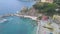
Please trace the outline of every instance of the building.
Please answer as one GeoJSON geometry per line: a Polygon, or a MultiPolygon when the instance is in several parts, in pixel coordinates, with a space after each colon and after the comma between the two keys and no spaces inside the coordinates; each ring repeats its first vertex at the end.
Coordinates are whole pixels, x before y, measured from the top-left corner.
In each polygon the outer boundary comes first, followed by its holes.
{"type": "Polygon", "coordinates": [[[41,2],[44,2],[53,3],[53,0],[41,0],[41,2]]]}

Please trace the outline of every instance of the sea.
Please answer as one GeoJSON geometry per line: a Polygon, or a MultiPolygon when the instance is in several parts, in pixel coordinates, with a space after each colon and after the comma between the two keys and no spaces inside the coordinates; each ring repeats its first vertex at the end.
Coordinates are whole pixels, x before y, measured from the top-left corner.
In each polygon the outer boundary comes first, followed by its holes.
{"type": "Polygon", "coordinates": [[[30,1],[18,0],[0,0],[0,15],[4,14],[3,15],[5,14],[16,13],[16,12],[21,10],[23,6],[24,7],[28,7],[28,8],[32,7],[33,4],[35,4],[35,1],[30,1]]]}
{"type": "MultiPolygon", "coordinates": [[[[20,17],[16,16],[10,16],[6,17],[0,18],[0,34],[36,34],[37,26],[37,21],[33,20],[29,18],[20,17]]],[[[17,12],[18,11],[20,11],[23,6],[26,6],[30,8],[31,6],[32,8],[32,5],[36,2],[28,2],[17,0],[0,0],[0,15],[9,14],[13,13],[13,14],[17,12]]]]}

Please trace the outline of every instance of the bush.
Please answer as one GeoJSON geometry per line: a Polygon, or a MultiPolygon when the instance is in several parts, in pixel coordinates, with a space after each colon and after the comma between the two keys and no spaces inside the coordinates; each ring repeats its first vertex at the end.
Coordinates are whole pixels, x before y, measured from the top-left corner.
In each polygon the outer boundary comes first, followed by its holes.
{"type": "Polygon", "coordinates": [[[33,5],[34,8],[39,10],[38,13],[43,13],[48,15],[51,16],[56,13],[55,9],[57,8],[57,4],[55,3],[35,3],[37,4],[33,5]]]}
{"type": "Polygon", "coordinates": [[[36,19],[41,20],[42,18],[42,16],[40,16],[36,19]]]}

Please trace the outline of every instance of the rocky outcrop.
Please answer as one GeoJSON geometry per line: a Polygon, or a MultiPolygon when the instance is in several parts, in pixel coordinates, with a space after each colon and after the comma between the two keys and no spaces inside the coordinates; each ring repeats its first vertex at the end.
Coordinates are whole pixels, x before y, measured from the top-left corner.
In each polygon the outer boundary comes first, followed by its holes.
{"type": "Polygon", "coordinates": [[[36,16],[40,15],[37,11],[39,10],[36,10],[36,9],[32,7],[33,8],[29,8],[31,9],[26,8],[22,10],[21,10],[19,14],[22,15],[27,15],[32,16],[36,16]]]}

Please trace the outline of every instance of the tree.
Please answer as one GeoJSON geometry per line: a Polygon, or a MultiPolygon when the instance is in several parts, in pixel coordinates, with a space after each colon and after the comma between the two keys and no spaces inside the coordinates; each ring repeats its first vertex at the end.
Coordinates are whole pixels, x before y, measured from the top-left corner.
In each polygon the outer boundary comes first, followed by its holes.
{"type": "Polygon", "coordinates": [[[54,0],[54,3],[58,4],[59,6],[60,4],[60,0],[54,0]]]}
{"type": "Polygon", "coordinates": [[[57,8],[57,4],[55,3],[35,3],[37,4],[33,5],[34,8],[39,10],[38,13],[41,13],[46,14],[50,16],[51,16],[56,12],[55,9],[57,8]]]}

